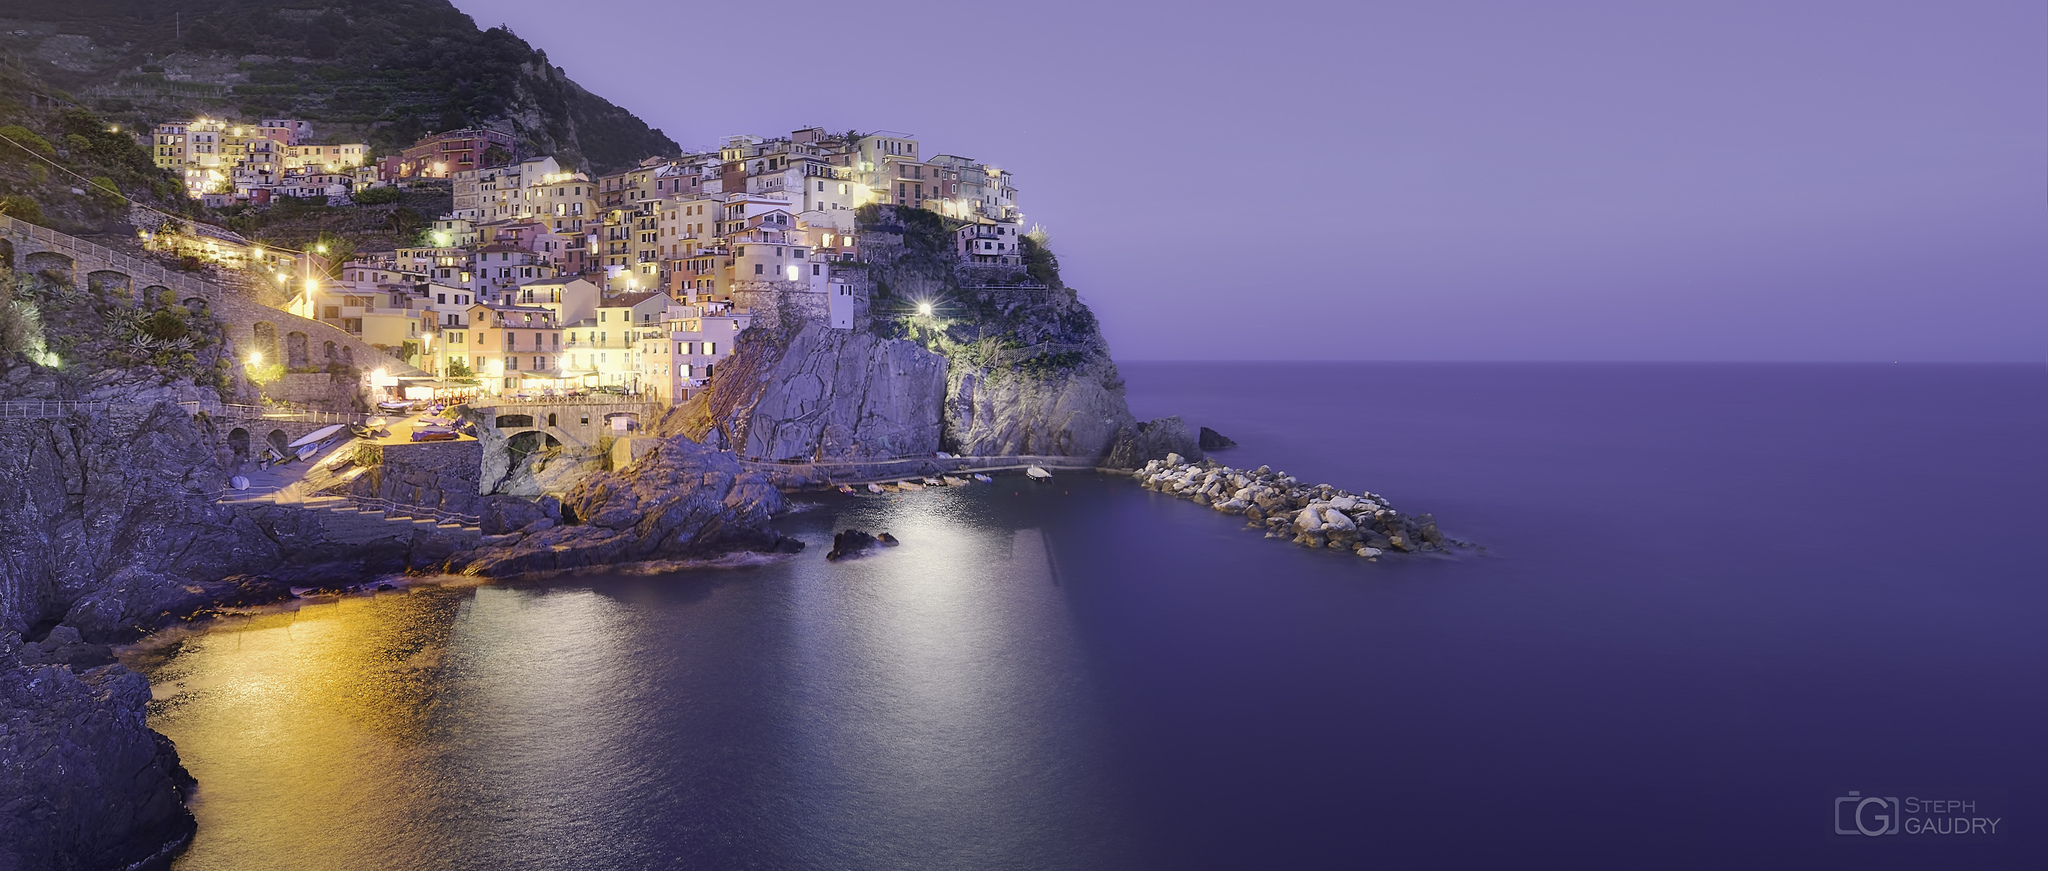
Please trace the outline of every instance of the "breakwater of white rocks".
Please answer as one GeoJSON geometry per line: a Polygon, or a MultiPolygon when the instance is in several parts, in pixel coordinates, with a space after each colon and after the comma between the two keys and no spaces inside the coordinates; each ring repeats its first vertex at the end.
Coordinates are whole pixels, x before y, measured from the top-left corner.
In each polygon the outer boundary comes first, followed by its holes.
{"type": "Polygon", "coordinates": [[[1164,461],[1152,460],[1131,475],[1147,488],[1248,518],[1250,528],[1264,529],[1267,538],[1286,538],[1304,546],[1348,551],[1371,560],[1389,551],[1408,552],[1437,551],[1464,544],[1441,535],[1431,514],[1403,515],[1381,496],[1367,492],[1354,493],[1325,484],[1309,484],[1263,465],[1255,469],[1240,470],[1211,461],[1190,462],[1178,454],[1169,454],[1164,461]]]}

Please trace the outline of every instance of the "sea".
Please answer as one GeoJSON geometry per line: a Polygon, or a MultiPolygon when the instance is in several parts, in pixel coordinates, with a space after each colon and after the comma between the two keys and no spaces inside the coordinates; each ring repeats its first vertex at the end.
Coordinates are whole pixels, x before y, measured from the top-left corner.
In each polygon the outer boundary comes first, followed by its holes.
{"type": "Polygon", "coordinates": [[[1237,441],[1215,459],[1380,494],[1474,546],[1448,555],[1357,556],[1267,539],[1242,520],[1111,477],[1077,473],[889,496],[805,494],[779,528],[809,543],[805,553],[655,574],[591,574],[520,583],[423,585],[238,618],[128,653],[156,688],[152,718],[196,778],[197,836],[176,869],[495,869],[2048,868],[2048,366],[1990,365],[1135,363],[1121,367],[1140,418],[1177,414],[1237,441]],[[891,531],[903,544],[854,561],[826,561],[833,530],[891,531]]]}

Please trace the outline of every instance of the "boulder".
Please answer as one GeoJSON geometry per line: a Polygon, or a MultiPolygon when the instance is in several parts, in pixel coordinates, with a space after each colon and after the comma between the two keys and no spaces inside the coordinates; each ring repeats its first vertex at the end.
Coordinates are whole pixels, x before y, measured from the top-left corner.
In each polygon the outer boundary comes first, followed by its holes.
{"type": "Polygon", "coordinates": [[[1194,436],[1180,417],[1174,416],[1128,426],[1119,431],[1103,463],[1111,468],[1137,468],[1148,460],[1163,458],[1171,465],[1200,460],[1204,455],[1194,436]]]}
{"type": "MultiPolygon", "coordinates": [[[[848,529],[835,534],[833,549],[826,554],[826,558],[831,561],[857,557],[883,545],[880,539],[863,531],[852,529],[848,529]]],[[[895,542],[892,536],[889,541],[895,542]]]]}
{"type": "Polygon", "coordinates": [[[146,712],[152,694],[145,678],[117,664],[77,671],[67,666],[23,663],[18,636],[0,632],[0,750],[0,868],[94,868],[163,867],[194,833],[194,821],[182,802],[194,782],[178,762],[170,742],[147,727],[146,712]]]}
{"type": "Polygon", "coordinates": [[[1236,442],[1205,426],[1199,429],[1198,442],[1199,448],[1204,451],[1213,451],[1237,446],[1236,442]]]}

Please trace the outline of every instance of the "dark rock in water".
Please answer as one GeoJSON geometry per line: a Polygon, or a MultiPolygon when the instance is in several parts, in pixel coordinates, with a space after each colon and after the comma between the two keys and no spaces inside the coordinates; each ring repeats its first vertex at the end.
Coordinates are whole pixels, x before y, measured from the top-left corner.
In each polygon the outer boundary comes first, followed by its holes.
{"type": "Polygon", "coordinates": [[[1214,451],[1237,446],[1236,442],[1205,426],[1199,429],[1198,444],[1203,451],[1214,451]]]}
{"type": "Polygon", "coordinates": [[[828,560],[836,560],[858,556],[879,546],[880,540],[874,536],[859,530],[848,529],[835,534],[833,548],[826,556],[828,560]]]}
{"type": "Polygon", "coordinates": [[[170,742],[148,728],[144,719],[151,691],[144,677],[117,664],[79,672],[64,666],[24,664],[17,654],[21,647],[17,635],[0,632],[0,724],[0,798],[0,868],[161,868],[190,839],[195,825],[182,800],[194,781],[178,763],[170,742]]]}
{"type": "Polygon", "coordinates": [[[803,541],[788,537],[779,537],[774,546],[774,552],[790,554],[799,553],[807,547],[803,541]]]}
{"type": "Polygon", "coordinates": [[[880,534],[877,538],[880,544],[891,547],[899,545],[901,542],[890,533],[885,532],[880,534]]]}
{"type": "Polygon", "coordinates": [[[394,584],[388,583],[380,583],[375,588],[377,592],[392,591],[398,589],[394,584]]]}
{"type": "Polygon", "coordinates": [[[1433,545],[1442,546],[1445,540],[1439,530],[1432,514],[1425,513],[1417,515],[1413,518],[1416,535],[1423,540],[1433,545]]]}
{"type": "Polygon", "coordinates": [[[1138,424],[1133,427],[1120,430],[1103,464],[1111,468],[1136,469],[1150,460],[1165,460],[1169,454],[1178,454],[1190,461],[1199,461],[1205,456],[1196,438],[1188,429],[1184,420],[1176,415],[1138,424]]]}

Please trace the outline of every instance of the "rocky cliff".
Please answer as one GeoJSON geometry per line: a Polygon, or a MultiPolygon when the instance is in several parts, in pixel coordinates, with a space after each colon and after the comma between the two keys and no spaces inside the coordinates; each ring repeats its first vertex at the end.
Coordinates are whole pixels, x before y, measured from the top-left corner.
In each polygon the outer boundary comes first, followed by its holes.
{"type": "Polygon", "coordinates": [[[737,550],[769,552],[801,550],[801,543],[779,537],[769,526],[771,516],[782,508],[781,494],[761,475],[744,470],[733,456],[680,436],[666,438],[621,471],[595,473],[580,481],[558,504],[547,503],[515,530],[484,547],[453,557],[446,567],[451,571],[496,577],[555,572],[600,566],[709,557],[737,550]]]}
{"type": "Polygon", "coordinates": [[[867,317],[851,329],[835,329],[814,321],[749,330],[710,388],[672,413],[662,431],[732,448],[745,457],[772,460],[843,461],[926,455],[939,451],[965,455],[1041,455],[1097,458],[1130,466],[1175,451],[1194,457],[1201,453],[1182,425],[1148,430],[1129,413],[1123,384],[1094,315],[1064,283],[1042,239],[1029,240],[1032,262],[1009,273],[964,267],[952,251],[950,224],[927,210],[871,207],[862,211],[860,245],[867,261],[857,266],[871,299],[867,317]]]}
{"type": "Polygon", "coordinates": [[[0,869],[164,868],[192,835],[195,825],[182,800],[192,783],[167,740],[147,727],[145,717],[151,691],[145,678],[116,664],[81,671],[40,661],[45,652],[35,645],[22,645],[15,634],[0,632],[0,869]]]}

